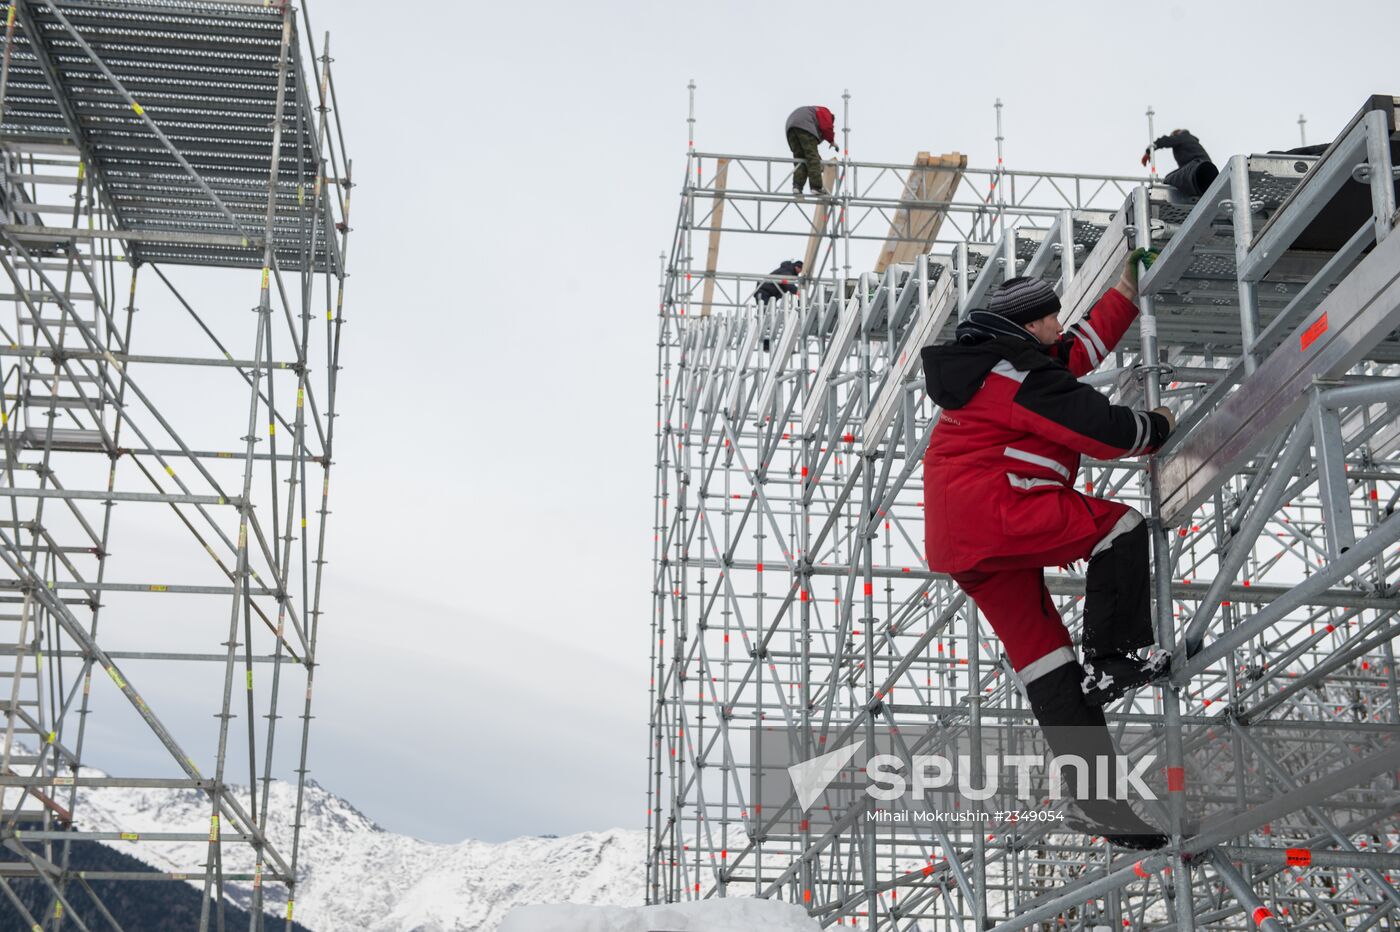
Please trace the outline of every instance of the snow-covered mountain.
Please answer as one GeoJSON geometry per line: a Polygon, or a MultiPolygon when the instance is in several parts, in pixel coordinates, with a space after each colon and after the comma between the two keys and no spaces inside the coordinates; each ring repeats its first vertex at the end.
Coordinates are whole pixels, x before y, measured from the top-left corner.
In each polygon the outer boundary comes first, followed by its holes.
{"type": "MultiPolygon", "coordinates": [[[[307,783],[298,871],[302,879],[295,896],[294,918],[317,932],[493,932],[507,912],[518,905],[567,902],[602,905],[635,905],[643,902],[645,834],[639,831],[613,830],[555,838],[529,837],[496,844],[470,840],[454,844],[437,844],[386,831],[345,801],[313,782],[307,783]]],[[[74,813],[82,830],[134,832],[209,832],[211,809],[208,797],[199,791],[104,788],[82,790],[74,813]]],[[[110,845],[161,870],[189,872],[201,878],[208,846],[205,842],[114,842],[110,845]]],[[[295,785],[273,782],[268,801],[273,843],[285,852],[291,851],[289,816],[294,806],[295,785]]],[[[243,845],[226,845],[225,872],[252,872],[251,852],[243,845]]],[[[264,888],[264,910],[285,916],[285,890],[278,884],[264,888]]],[[[225,885],[228,897],[245,908],[251,900],[252,882],[225,885]]],[[[247,807],[247,791],[238,796],[247,807]]]]}

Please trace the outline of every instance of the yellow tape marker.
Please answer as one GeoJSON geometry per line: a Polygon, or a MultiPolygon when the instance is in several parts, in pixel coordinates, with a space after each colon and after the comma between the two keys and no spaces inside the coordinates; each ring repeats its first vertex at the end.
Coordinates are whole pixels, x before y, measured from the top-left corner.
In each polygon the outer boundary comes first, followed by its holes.
{"type": "Polygon", "coordinates": [[[11,25],[15,22],[16,12],[15,4],[12,3],[8,8],[7,19],[7,26],[11,25]]]}
{"type": "Polygon", "coordinates": [[[133,101],[131,105],[134,112],[139,116],[145,114],[144,108],[137,102],[133,101]]]}
{"type": "Polygon", "coordinates": [[[175,474],[172,466],[167,465],[165,468],[167,473],[173,478],[175,474]]]}
{"type": "Polygon", "coordinates": [[[275,436],[276,432],[276,426],[275,422],[269,424],[269,436],[275,436]]]}
{"type": "Polygon", "coordinates": [[[157,585],[153,584],[148,587],[148,590],[152,592],[167,592],[169,588],[168,585],[157,585]]]}
{"type": "Polygon", "coordinates": [[[262,272],[261,285],[262,289],[267,289],[269,286],[269,269],[265,267],[262,272]]]}
{"type": "Polygon", "coordinates": [[[293,913],[293,909],[294,901],[289,899],[287,906],[287,910],[286,917],[288,920],[292,919],[293,913]]]}
{"type": "Polygon", "coordinates": [[[209,836],[209,840],[212,842],[218,840],[219,834],[219,815],[211,816],[211,824],[209,836]]]}
{"type": "Polygon", "coordinates": [[[298,387],[297,398],[297,406],[299,409],[304,407],[304,389],[298,387]]]}
{"type": "MultiPolygon", "coordinates": [[[[85,178],[85,164],[83,161],[79,161],[78,166],[77,176],[80,181],[85,178]]],[[[133,290],[134,288],[134,282],[133,284],[133,290]]]]}
{"type": "Polygon", "coordinates": [[[246,672],[247,689],[251,691],[253,687],[253,672],[250,670],[246,672]]]}
{"type": "Polygon", "coordinates": [[[51,745],[55,743],[56,739],[56,732],[50,731],[47,736],[46,742],[51,745]]]}
{"type": "Polygon", "coordinates": [[[128,841],[137,841],[139,838],[139,834],[134,832],[122,832],[120,835],[121,840],[128,841]]]}
{"type": "Polygon", "coordinates": [[[115,683],[119,688],[126,688],[126,683],[115,667],[108,667],[107,671],[115,683]]]}

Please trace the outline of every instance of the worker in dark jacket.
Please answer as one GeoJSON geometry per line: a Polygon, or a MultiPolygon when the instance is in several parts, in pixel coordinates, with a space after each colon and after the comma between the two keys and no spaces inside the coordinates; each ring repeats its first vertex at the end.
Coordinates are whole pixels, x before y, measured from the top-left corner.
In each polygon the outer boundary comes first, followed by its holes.
{"type": "Polygon", "coordinates": [[[805,264],[802,260],[791,260],[782,262],[779,267],[771,272],[770,276],[779,276],[779,281],[766,281],[760,284],[754,293],[755,299],[761,304],[771,300],[778,300],[784,293],[795,294],[799,291],[796,282],[800,277],[805,264]]]}
{"type": "MultiPolygon", "coordinates": [[[[1153,452],[1165,441],[1175,423],[1167,408],[1143,411],[1112,404],[1098,390],[1077,380],[1105,360],[1136,317],[1137,262],[1149,253],[1135,250],[1118,283],[1066,334],[1058,320],[1060,302],[1051,285],[1039,280],[1013,277],[998,290],[986,310],[974,310],[957,329],[954,343],[923,348],[922,357],[928,393],[942,409],[923,462],[928,567],[950,576],[972,598],[999,637],[1055,754],[1115,755],[1101,706],[1158,676],[1166,666],[1163,652],[1142,652],[1155,642],[1149,607],[1149,541],[1142,514],[1127,505],[1082,494],[1073,485],[1081,456],[1124,459],[1153,452]],[[1044,567],[1062,565],[1087,558],[1082,668],[1044,582],[1044,567]]],[[[1123,800],[1096,800],[1097,792],[1081,786],[1079,805],[1101,833],[1128,847],[1155,848],[1166,842],[1156,829],[1140,820],[1123,800]]]]}
{"type": "Polygon", "coordinates": [[[795,195],[802,197],[804,184],[808,184],[813,193],[821,196],[826,194],[823,185],[823,166],[819,151],[819,144],[824,141],[835,150],[834,133],[834,114],[829,109],[819,106],[802,106],[793,111],[788,118],[786,125],[787,140],[794,159],[793,187],[795,195]]]}
{"type": "Polygon", "coordinates": [[[1141,161],[1143,166],[1148,165],[1153,149],[1170,149],[1178,167],[1164,177],[1163,181],[1188,197],[1200,197],[1220,173],[1196,136],[1184,129],[1176,129],[1154,141],[1146,150],[1141,161]]]}

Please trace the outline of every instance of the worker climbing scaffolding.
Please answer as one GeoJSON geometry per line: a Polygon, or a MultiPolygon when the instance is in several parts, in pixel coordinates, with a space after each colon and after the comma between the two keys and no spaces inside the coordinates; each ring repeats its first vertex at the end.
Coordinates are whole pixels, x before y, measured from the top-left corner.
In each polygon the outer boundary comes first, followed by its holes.
{"type": "MultiPolygon", "coordinates": [[[[1148,535],[1142,514],[1129,506],[1078,492],[1073,483],[1081,455],[1109,459],[1146,455],[1160,447],[1175,425],[1170,410],[1140,411],[1114,404],[1079,379],[1107,358],[1136,317],[1137,273],[1156,256],[1141,248],[1130,255],[1118,282],[1068,334],[1058,322],[1059,300],[1049,283],[1016,277],[1003,284],[985,309],[970,312],[951,344],[926,347],[922,353],[928,393],[943,410],[925,456],[926,549],[930,570],[945,572],[974,600],[1002,641],[1050,745],[1056,754],[1115,755],[1101,707],[1162,673],[1167,655],[1150,649],[1155,641],[1150,612],[1148,535]],[[1045,588],[1044,568],[1087,559],[1082,669],[1068,633],[1045,588]]],[[[1080,805],[1098,830],[1127,846],[1151,849],[1165,843],[1165,838],[1135,815],[1123,800],[1081,799],[1080,805]]],[[[1090,782],[1078,795],[1098,796],[1099,784],[1090,782]]]]}

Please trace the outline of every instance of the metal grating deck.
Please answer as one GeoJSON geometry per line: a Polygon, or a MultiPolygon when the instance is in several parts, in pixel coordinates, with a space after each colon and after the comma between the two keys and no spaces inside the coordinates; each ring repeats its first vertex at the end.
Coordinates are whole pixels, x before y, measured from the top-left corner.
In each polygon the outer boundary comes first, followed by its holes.
{"type": "MultiPolygon", "coordinates": [[[[26,142],[76,142],[88,152],[119,230],[195,234],[200,242],[132,242],[130,253],[141,260],[182,264],[256,267],[262,264],[261,238],[265,225],[283,16],[278,6],[151,0],[141,3],[67,0],[56,7],[242,225],[242,233],[195,182],[92,61],[45,2],[25,2],[15,26],[0,138],[26,142]],[[58,77],[58,90],[76,116],[82,139],[72,140],[63,111],[23,24],[32,21],[58,77]]],[[[311,246],[310,230],[316,174],[316,113],[305,89],[295,35],[291,43],[276,190],[277,207],[272,232],[281,268],[303,269],[311,248],[318,271],[328,266],[325,228],[318,228],[311,246]]]]}

